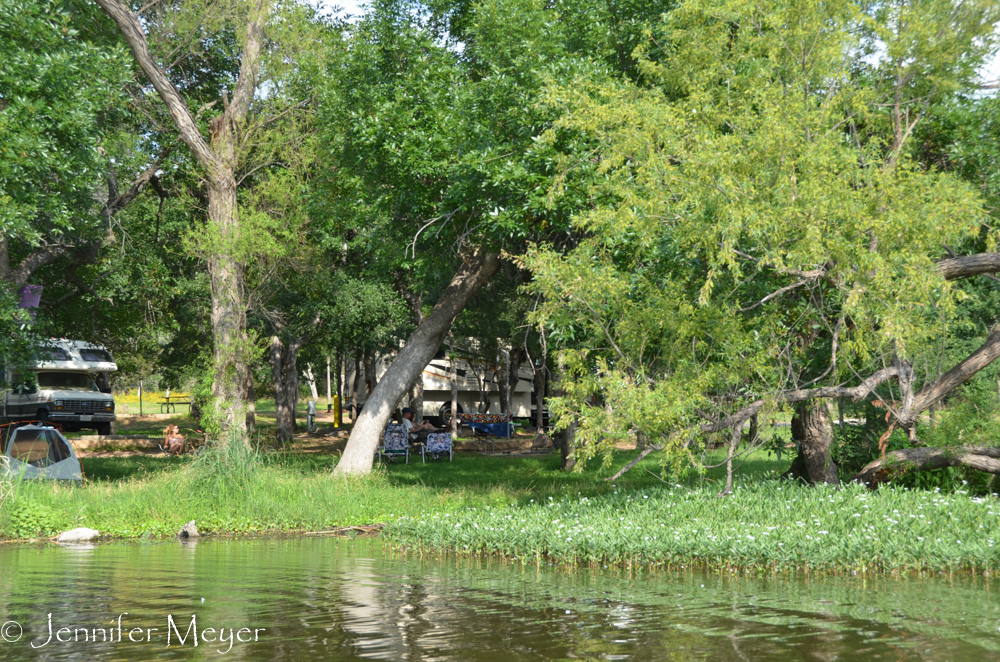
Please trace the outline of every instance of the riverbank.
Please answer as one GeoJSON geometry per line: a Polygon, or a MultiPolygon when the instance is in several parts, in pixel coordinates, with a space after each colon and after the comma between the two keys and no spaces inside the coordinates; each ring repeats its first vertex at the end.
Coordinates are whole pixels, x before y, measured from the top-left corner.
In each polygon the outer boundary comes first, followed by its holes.
{"type": "Polygon", "coordinates": [[[79,486],[23,482],[0,511],[0,531],[5,539],[42,538],[69,527],[88,526],[111,538],[144,539],[173,536],[183,523],[192,520],[208,535],[301,533],[384,523],[384,535],[395,546],[412,551],[493,555],[521,563],[553,563],[580,566],[702,566],[725,569],[878,573],[954,570],[992,573],[1000,564],[1000,503],[995,499],[887,487],[872,493],[858,486],[809,488],[773,479],[782,467],[766,456],[750,458],[747,474],[730,497],[718,499],[719,483],[710,475],[668,485],[650,473],[656,465],[644,463],[613,484],[602,480],[633,455],[627,452],[618,454],[612,467],[581,474],[559,472],[557,456],[458,456],[453,463],[391,465],[362,480],[340,481],[330,478],[333,457],[277,454],[250,466],[197,465],[188,458],[91,458],[88,462],[89,483],[79,486]]]}

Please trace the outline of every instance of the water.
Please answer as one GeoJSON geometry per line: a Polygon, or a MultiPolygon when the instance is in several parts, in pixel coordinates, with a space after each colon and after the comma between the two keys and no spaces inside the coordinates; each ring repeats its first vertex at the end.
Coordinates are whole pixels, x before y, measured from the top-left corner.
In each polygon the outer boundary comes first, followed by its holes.
{"type": "Polygon", "coordinates": [[[0,546],[0,616],[3,636],[16,642],[0,641],[0,658],[14,660],[144,660],[149,659],[518,661],[523,660],[1000,660],[1000,610],[996,587],[982,579],[866,580],[841,578],[783,579],[736,579],[701,573],[660,573],[654,576],[513,566],[471,560],[403,558],[385,554],[378,540],[305,539],[207,540],[196,543],[106,544],[90,547],[0,546]],[[92,641],[93,627],[110,629],[113,642],[92,641]],[[180,644],[193,619],[202,638],[195,648],[192,633],[180,644]],[[52,614],[53,639],[48,640],[48,613],[52,614]],[[118,641],[117,619],[122,613],[122,641],[118,641]],[[168,626],[171,614],[177,633],[168,626]]]}

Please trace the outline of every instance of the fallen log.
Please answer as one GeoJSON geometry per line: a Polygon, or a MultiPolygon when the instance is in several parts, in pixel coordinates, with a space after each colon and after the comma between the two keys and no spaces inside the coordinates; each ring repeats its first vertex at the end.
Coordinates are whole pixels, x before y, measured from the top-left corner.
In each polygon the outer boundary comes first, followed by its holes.
{"type": "Polygon", "coordinates": [[[963,446],[950,448],[934,447],[909,448],[886,453],[885,457],[869,463],[850,479],[854,482],[859,482],[873,488],[879,484],[910,471],[923,471],[934,470],[952,466],[966,466],[982,471],[994,474],[1000,474],[1000,447],[963,446]]]}

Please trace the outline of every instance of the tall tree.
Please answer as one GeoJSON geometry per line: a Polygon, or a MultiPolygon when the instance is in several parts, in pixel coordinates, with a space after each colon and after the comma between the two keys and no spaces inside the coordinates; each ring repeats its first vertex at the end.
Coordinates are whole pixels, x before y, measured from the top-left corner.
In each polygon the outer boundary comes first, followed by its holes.
{"type": "Polygon", "coordinates": [[[266,26],[269,18],[270,4],[269,0],[249,0],[240,36],[240,67],[231,98],[223,91],[223,111],[210,120],[207,138],[198,125],[198,119],[188,106],[184,98],[151,54],[142,22],[122,0],[95,0],[118,27],[143,73],[168,109],[179,137],[191,151],[203,170],[208,196],[208,235],[206,239],[210,247],[208,265],[211,281],[211,324],[213,333],[214,371],[213,391],[215,412],[223,427],[235,429],[245,439],[246,423],[246,398],[250,383],[247,355],[249,350],[246,329],[247,311],[243,265],[238,256],[241,235],[236,176],[241,148],[240,136],[257,88],[266,26]]]}
{"type": "Polygon", "coordinates": [[[156,108],[147,109],[154,125],[147,135],[160,140],[181,139],[194,159],[195,189],[192,193],[206,212],[208,224],[196,226],[185,238],[186,251],[203,259],[208,269],[212,338],[213,390],[212,425],[234,429],[240,439],[253,416],[253,393],[249,362],[257,343],[248,329],[248,315],[262,301],[256,292],[277,263],[293,258],[306,232],[307,219],[301,211],[302,191],[312,155],[309,128],[311,81],[337,35],[306,3],[263,0],[143,6],[143,21],[120,0],[100,0],[99,4],[112,19],[131,50],[139,68],[168,113],[170,128],[158,121],[156,108]]]}
{"type": "Polygon", "coordinates": [[[327,214],[371,239],[370,261],[379,261],[386,273],[410,272],[434,306],[411,335],[367,401],[336,470],[339,475],[368,472],[382,431],[393,409],[438,350],[454,319],[499,268],[501,247],[522,245],[527,237],[562,232],[568,217],[565,202],[550,204],[544,183],[555,173],[550,157],[536,149],[535,137],[552,121],[551,113],[537,106],[538,95],[547,75],[564,76],[577,62],[565,50],[554,11],[534,0],[493,0],[459,7],[442,21],[433,6],[412,2],[381,2],[351,31],[349,57],[332,76],[324,97],[331,161],[323,199],[336,202],[339,211],[327,214]]]}
{"type": "MultiPolygon", "coordinates": [[[[962,245],[985,231],[981,200],[956,177],[924,169],[913,157],[911,136],[929,107],[972,85],[976,68],[992,46],[996,4],[906,3],[873,6],[862,16],[851,2],[692,0],[667,13],[640,62],[642,83],[554,88],[549,99],[568,111],[563,124],[597,139],[608,202],[577,218],[580,246],[562,255],[540,247],[525,259],[546,302],[535,319],[555,327],[553,337],[570,337],[564,397],[555,404],[563,427],[577,421],[577,452],[583,457],[610,450],[612,443],[636,428],[657,439],[668,463],[687,459],[693,437],[740,427],[765,408],[831,397],[861,397],[894,379],[892,413],[897,426],[912,430],[917,415],[992,354],[993,341],[918,393],[910,357],[931,336],[960,299],[950,281],[967,275],[987,256],[945,259],[944,246],[962,245]],[[603,408],[585,404],[597,392],[612,406],[603,408]]],[[[829,417],[807,409],[800,425],[810,481],[829,480],[829,417]]],[[[731,452],[741,437],[730,434],[731,452]]]]}

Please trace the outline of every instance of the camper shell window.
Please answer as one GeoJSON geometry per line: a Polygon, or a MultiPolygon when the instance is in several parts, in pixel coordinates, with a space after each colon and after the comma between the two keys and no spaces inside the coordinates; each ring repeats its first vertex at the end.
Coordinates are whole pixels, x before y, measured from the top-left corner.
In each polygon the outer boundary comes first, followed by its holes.
{"type": "Polygon", "coordinates": [[[79,353],[82,359],[87,362],[97,362],[110,363],[114,361],[107,351],[100,349],[81,349],[79,353]]]}

